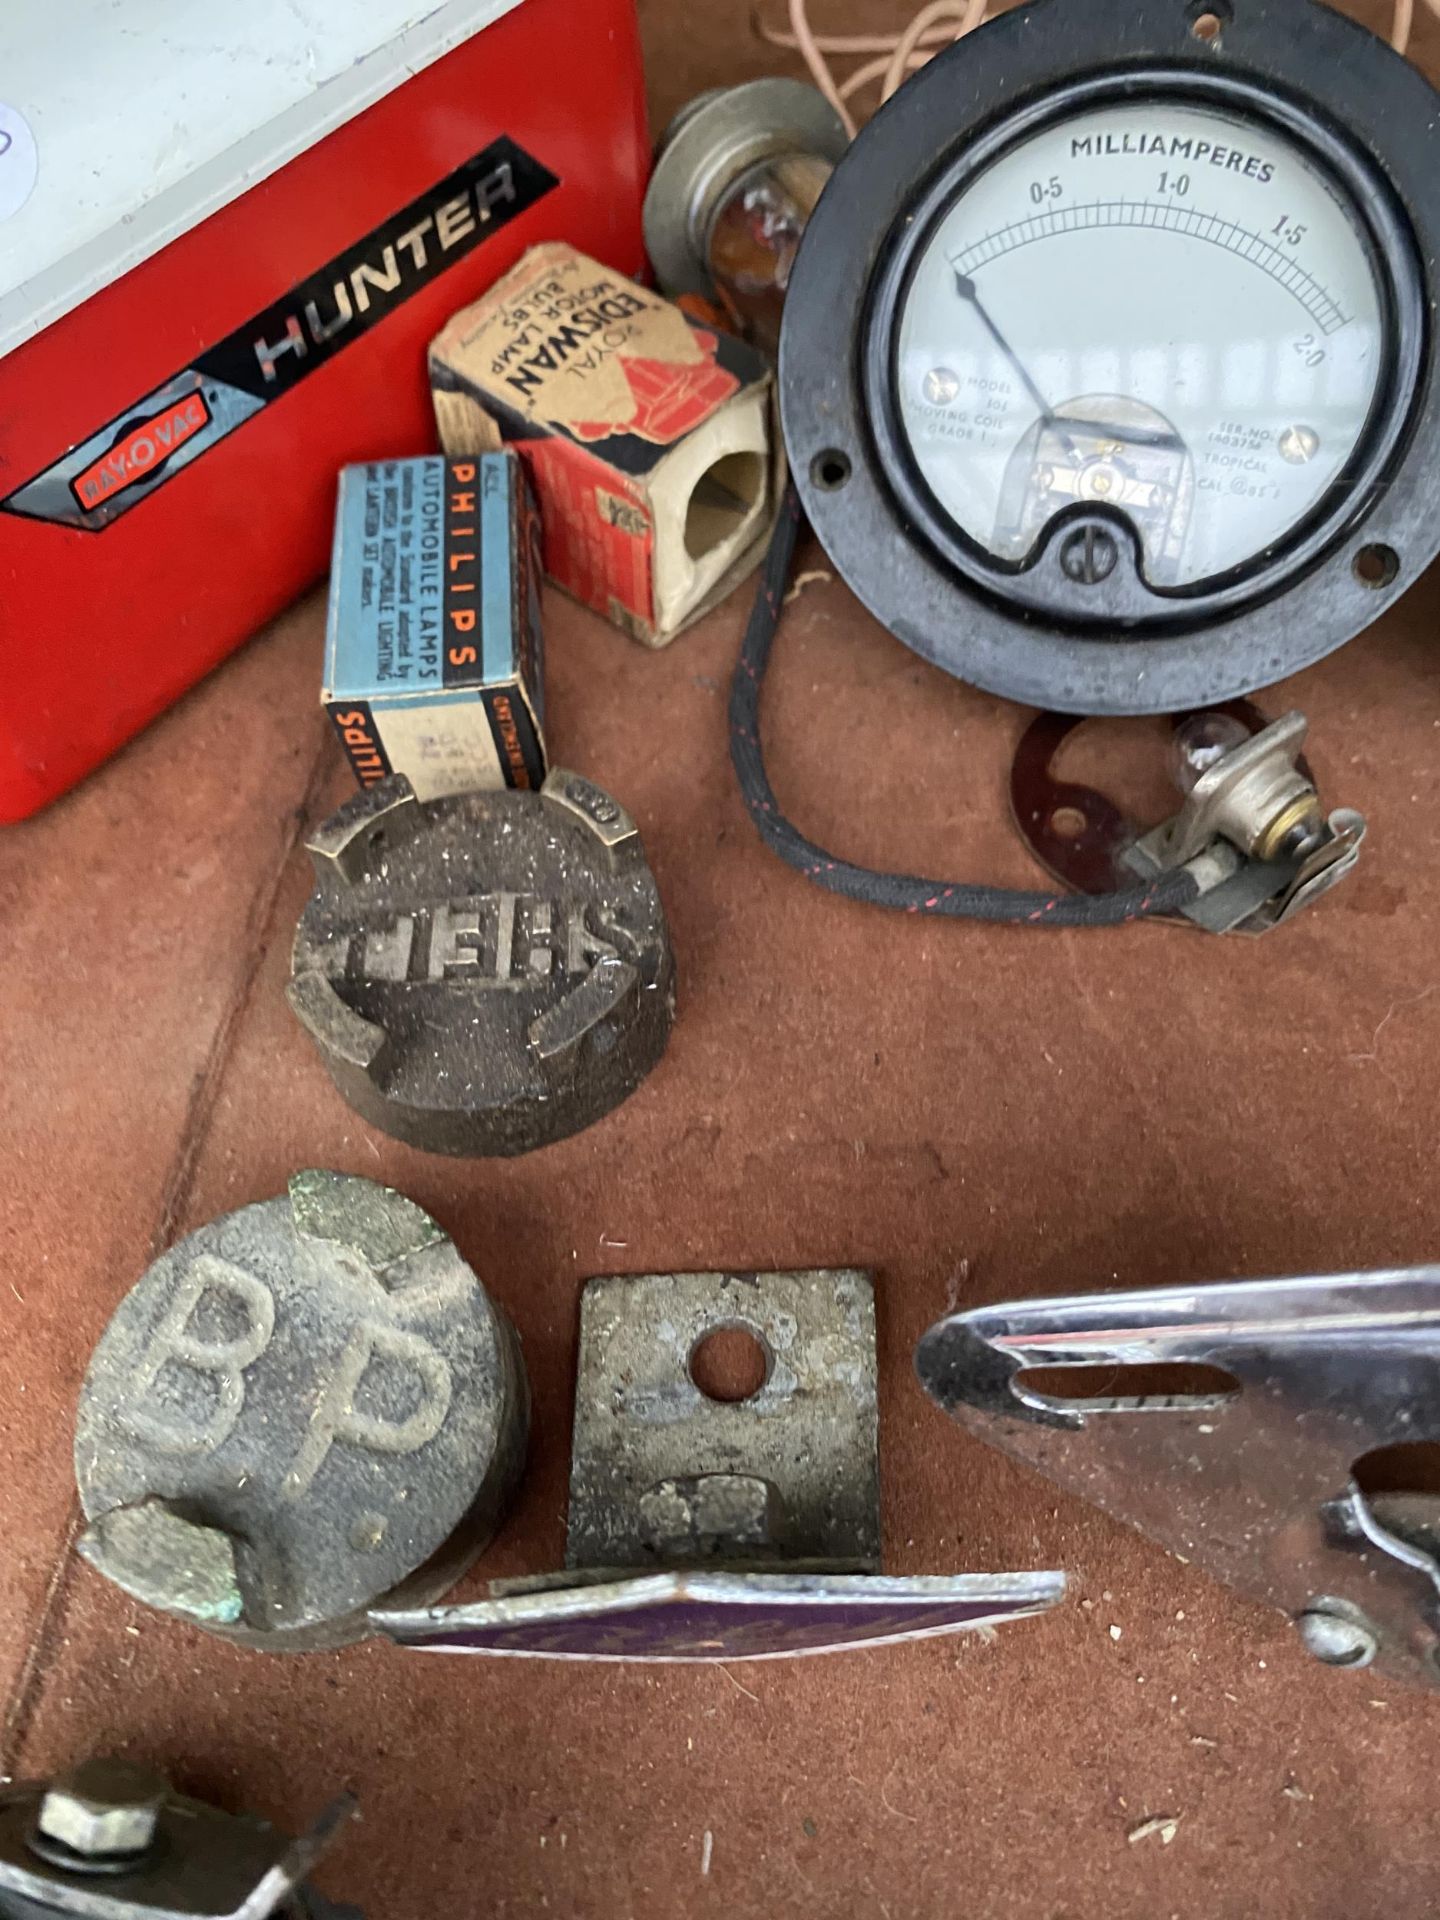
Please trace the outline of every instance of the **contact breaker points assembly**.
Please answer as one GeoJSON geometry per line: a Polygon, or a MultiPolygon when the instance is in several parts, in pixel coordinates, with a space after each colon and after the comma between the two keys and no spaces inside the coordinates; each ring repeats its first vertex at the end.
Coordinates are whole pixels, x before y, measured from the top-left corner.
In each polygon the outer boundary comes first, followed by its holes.
{"type": "Polygon", "coordinates": [[[1308,1651],[1327,1665],[1379,1670],[1408,1685],[1440,1688],[1440,1490],[1433,1478],[1433,1448],[1440,1439],[1440,1268],[1434,1267],[1003,1304],[953,1316],[932,1328],[916,1352],[917,1374],[934,1401],[962,1425],[1237,1589],[1290,1615],[1308,1651]]]}
{"type": "Polygon", "coordinates": [[[439,1225],[409,1200],[369,1181],[320,1170],[296,1174],[286,1195],[216,1219],[163,1254],[122,1300],[93,1355],[78,1407],[74,1464],[87,1523],[78,1551],[131,1596],[242,1645],[293,1652],[344,1644],[365,1635],[367,1609],[381,1601],[437,1599],[472,1563],[496,1529],[522,1468],[528,1428],[528,1388],[516,1333],[439,1225]]]}
{"type": "Polygon", "coordinates": [[[371,1625],[404,1644],[433,1650],[587,1660],[697,1662],[785,1657],[953,1633],[1045,1611],[1064,1595],[1061,1573],[894,1578],[880,1574],[877,1378],[873,1287],[869,1275],[852,1269],[802,1272],[677,1274],[591,1280],[583,1294],[565,1572],[493,1584],[485,1601],[457,1607],[376,1610],[371,1625]],[[716,1343],[738,1338],[756,1360],[753,1378],[711,1381],[705,1364],[716,1343]]]}
{"type": "Polygon", "coordinates": [[[350,1794],[339,1796],[302,1836],[294,1840],[257,1817],[229,1813],[175,1791],[163,1775],[121,1757],[96,1755],[50,1781],[23,1782],[0,1789],[0,1920],[42,1920],[64,1914],[75,1920],[270,1920],[362,1920],[358,1908],[331,1905],[306,1884],[307,1876],[357,1810],[350,1794]]]}
{"type": "Polygon", "coordinates": [[[1337,886],[1357,865],[1367,828],[1364,816],[1350,809],[1324,810],[1303,748],[1308,728],[1304,714],[1292,711],[1271,724],[1249,701],[1233,701],[1222,708],[1181,715],[1172,724],[1169,767],[1184,802],[1175,816],[1150,829],[1130,818],[1105,792],[1057,776],[1055,762],[1083,720],[1055,713],[1040,714],[1025,731],[1011,770],[1011,801],[1015,822],[1034,855],[1054,876],[1081,893],[1101,895],[1185,871],[1195,880],[1195,896],[1176,911],[1191,924],[1210,933],[1264,934],[1283,924],[1337,886]]]}
{"type": "Polygon", "coordinates": [[[404,777],[393,776],[346,804],[308,841],[318,883],[295,936],[289,999],[346,1100],[375,1128],[428,1151],[479,1156],[519,1154],[552,1143],[593,1124],[632,1093],[662,1057],[674,1018],[674,965],[663,908],[633,819],[588,779],[557,769],[538,791],[465,792],[421,804],[404,777]]]}

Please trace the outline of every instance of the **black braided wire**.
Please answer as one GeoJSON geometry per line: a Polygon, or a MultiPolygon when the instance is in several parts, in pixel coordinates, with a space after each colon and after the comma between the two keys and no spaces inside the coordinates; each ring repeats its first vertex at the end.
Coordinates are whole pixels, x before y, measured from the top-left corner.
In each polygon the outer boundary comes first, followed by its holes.
{"type": "Polygon", "coordinates": [[[838,858],[802,836],[780,810],[763,761],[759,715],[761,695],[779,622],[800,524],[799,499],[792,484],[787,491],[764,566],[731,687],[729,709],[732,761],[744,800],[760,836],[779,857],[820,886],[846,897],[900,911],[1005,924],[1059,927],[1100,927],[1176,912],[1195,898],[1200,890],[1192,876],[1182,871],[1159,876],[1152,882],[1102,895],[1033,892],[972,883],[947,883],[864,868],[838,858]]]}

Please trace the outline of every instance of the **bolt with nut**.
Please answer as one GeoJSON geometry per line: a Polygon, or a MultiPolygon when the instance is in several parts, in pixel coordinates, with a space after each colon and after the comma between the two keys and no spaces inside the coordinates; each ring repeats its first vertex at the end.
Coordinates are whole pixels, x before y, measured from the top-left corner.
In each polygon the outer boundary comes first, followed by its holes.
{"type": "Polygon", "coordinates": [[[119,1860],[130,1861],[148,1852],[155,1840],[160,1814],[170,1794],[169,1782],[157,1772],[118,1756],[93,1757],[54,1779],[39,1807],[33,1846],[53,1859],[53,1849],[60,1848],[76,1857],[75,1865],[107,1866],[119,1860]]]}

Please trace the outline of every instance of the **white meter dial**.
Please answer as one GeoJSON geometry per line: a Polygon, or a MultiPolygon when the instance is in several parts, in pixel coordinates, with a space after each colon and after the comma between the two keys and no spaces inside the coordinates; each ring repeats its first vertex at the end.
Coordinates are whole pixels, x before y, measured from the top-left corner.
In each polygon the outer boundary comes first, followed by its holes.
{"type": "Polygon", "coordinates": [[[895,369],[899,418],[920,475],[939,506],[975,544],[998,560],[1023,563],[1056,513],[1080,503],[1118,508],[1140,536],[1143,574],[1154,586],[1184,587],[1223,576],[1277,547],[1326,499],[1366,434],[1385,362],[1385,315],[1370,240],[1337,183],[1273,124],[1209,106],[1174,102],[1097,105],[1014,144],[966,186],[936,224],[915,265],[900,308],[895,369]]]}

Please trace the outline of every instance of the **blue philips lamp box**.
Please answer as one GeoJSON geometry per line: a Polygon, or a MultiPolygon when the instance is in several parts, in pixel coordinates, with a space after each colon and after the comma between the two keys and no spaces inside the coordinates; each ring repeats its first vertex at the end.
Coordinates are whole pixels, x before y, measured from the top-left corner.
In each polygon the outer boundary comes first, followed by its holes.
{"type": "Polygon", "coordinates": [[[361,786],[371,786],[391,773],[404,774],[422,801],[462,791],[509,787],[537,790],[544,780],[540,521],[521,462],[508,450],[455,459],[435,456],[352,465],[341,472],[330,589],[323,702],[361,786]]]}

